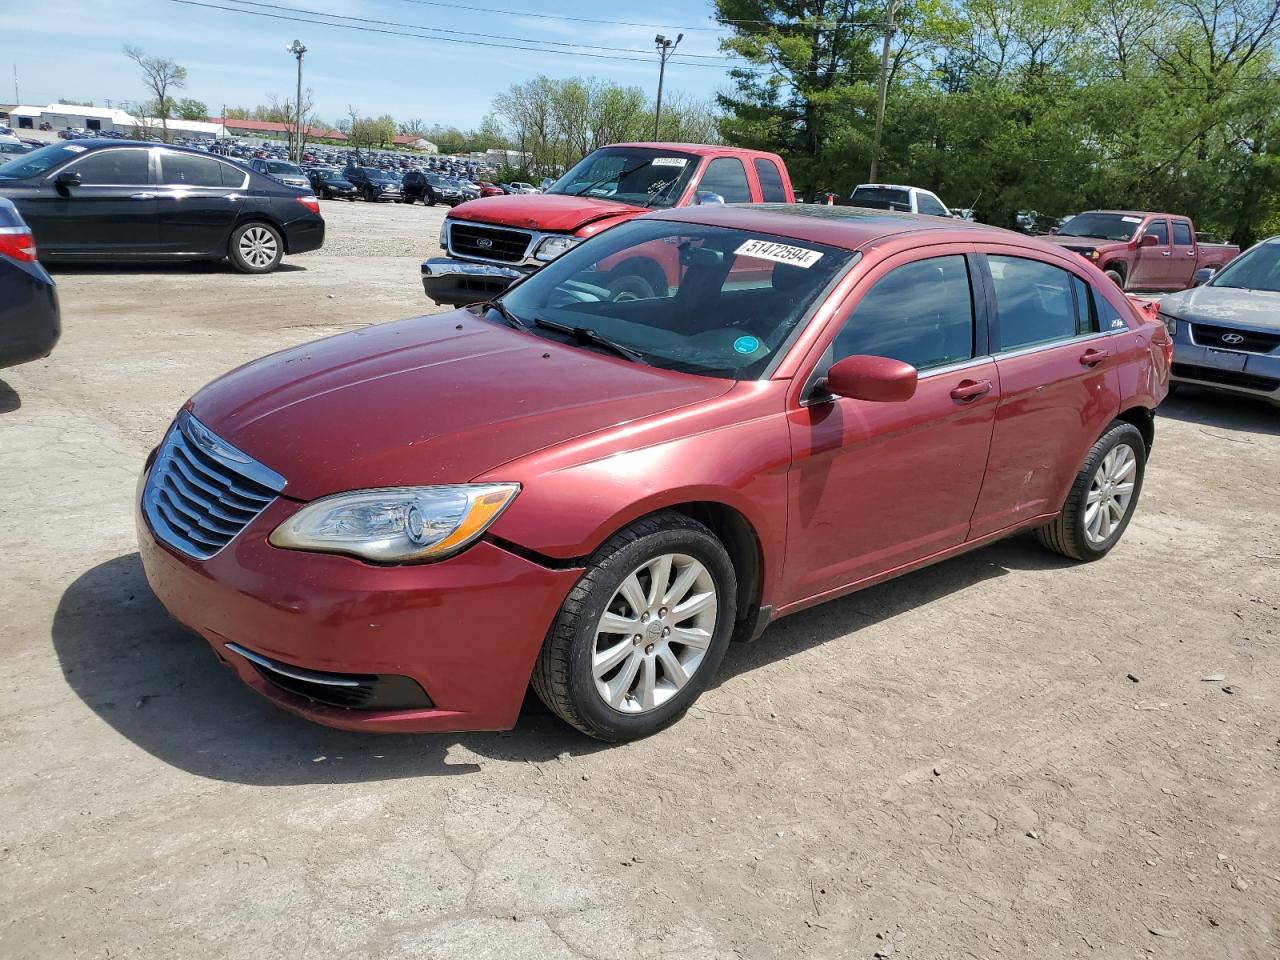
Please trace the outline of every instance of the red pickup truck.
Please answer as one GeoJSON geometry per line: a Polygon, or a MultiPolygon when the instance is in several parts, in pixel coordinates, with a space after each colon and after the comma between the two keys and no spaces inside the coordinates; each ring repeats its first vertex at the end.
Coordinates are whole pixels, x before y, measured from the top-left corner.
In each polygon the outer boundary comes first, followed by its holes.
{"type": "MultiPolygon", "coordinates": [[[[421,266],[424,293],[437,304],[455,306],[492,298],[514,282],[538,269],[587,238],[650,210],[710,203],[794,202],[794,194],[785,163],[775,154],[722,146],[657,143],[623,143],[600,148],[583,159],[543,193],[479,198],[454,207],[442,226],[440,241],[445,256],[428,259],[421,266]]],[[[616,298],[649,298],[668,280],[656,259],[644,256],[614,265],[601,280],[616,298]]]]}
{"type": "Polygon", "coordinates": [[[1078,253],[1102,269],[1106,275],[1126,291],[1176,291],[1191,288],[1199,270],[1219,270],[1241,253],[1239,247],[1227,244],[1207,244],[1198,242],[1194,224],[1185,216],[1163,213],[1099,210],[1080,213],[1063,224],[1056,235],[1042,238],[1078,253]]]}

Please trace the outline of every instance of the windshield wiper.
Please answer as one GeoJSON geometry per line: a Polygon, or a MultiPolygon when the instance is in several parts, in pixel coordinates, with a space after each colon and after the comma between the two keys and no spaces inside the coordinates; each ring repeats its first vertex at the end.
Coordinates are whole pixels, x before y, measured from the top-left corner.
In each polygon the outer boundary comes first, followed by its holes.
{"type": "Polygon", "coordinates": [[[482,308],[494,310],[506,323],[516,329],[523,330],[528,330],[527,324],[518,318],[512,313],[499,300],[490,300],[479,304],[482,308]]]}
{"type": "Polygon", "coordinates": [[[577,341],[603,347],[612,351],[626,359],[644,365],[649,365],[643,354],[631,348],[607,338],[592,329],[584,327],[574,327],[534,317],[533,324],[538,327],[551,330],[571,336],[577,341]]]}

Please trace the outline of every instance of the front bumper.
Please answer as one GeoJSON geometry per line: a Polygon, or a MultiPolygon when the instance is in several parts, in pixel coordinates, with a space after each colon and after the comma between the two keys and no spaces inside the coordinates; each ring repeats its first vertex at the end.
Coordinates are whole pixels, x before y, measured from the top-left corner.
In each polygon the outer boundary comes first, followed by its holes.
{"type": "Polygon", "coordinates": [[[276,549],[266,541],[270,532],[299,506],[280,498],[220,552],[203,562],[180,555],[157,541],[140,509],[136,518],[141,559],[152,589],[174,618],[203,637],[245,684],[286,710],[328,726],[366,732],[431,732],[510,729],[517,719],[537,653],[563,599],[582,573],[579,569],[550,570],[484,541],[448,560],[419,566],[379,567],[341,556],[276,549]],[[426,693],[425,706],[390,709],[347,708],[319,702],[305,694],[307,688],[278,675],[282,669],[311,679],[317,676],[409,678],[426,693]]]}
{"type": "Polygon", "coordinates": [[[1280,405],[1280,355],[1215,349],[1194,343],[1184,331],[1187,325],[1179,320],[1179,329],[1174,338],[1174,356],[1171,374],[1171,382],[1192,384],[1238,395],[1251,396],[1280,405]]]}
{"type": "Polygon", "coordinates": [[[461,306],[490,299],[503,291],[514,282],[534,272],[534,267],[513,265],[509,266],[469,261],[447,257],[427,259],[421,265],[422,281],[426,296],[438,304],[446,306],[461,306]]]}

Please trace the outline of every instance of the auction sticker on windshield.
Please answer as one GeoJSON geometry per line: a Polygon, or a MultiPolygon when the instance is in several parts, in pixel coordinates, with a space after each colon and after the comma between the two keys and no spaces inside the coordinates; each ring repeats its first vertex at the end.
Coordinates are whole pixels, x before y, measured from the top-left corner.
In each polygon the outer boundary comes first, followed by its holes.
{"type": "Polygon", "coordinates": [[[652,160],[651,165],[661,167],[682,167],[686,166],[687,162],[686,158],[670,157],[659,157],[652,160]]]}
{"type": "Polygon", "coordinates": [[[776,242],[760,240],[747,240],[734,252],[738,256],[746,256],[796,266],[807,269],[824,257],[822,252],[776,242]]]}

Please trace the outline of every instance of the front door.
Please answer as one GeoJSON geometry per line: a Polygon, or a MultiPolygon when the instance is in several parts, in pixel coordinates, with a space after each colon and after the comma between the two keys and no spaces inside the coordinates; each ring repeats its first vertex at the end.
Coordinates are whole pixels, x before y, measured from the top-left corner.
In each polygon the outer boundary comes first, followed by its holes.
{"type": "Polygon", "coordinates": [[[229,236],[243,201],[246,175],[243,171],[213,158],[196,154],[164,151],[159,154],[160,166],[157,199],[160,248],[168,254],[207,254],[226,255],[229,236]]]}
{"type": "Polygon", "coordinates": [[[153,252],[158,238],[155,191],[150,171],[149,151],[143,148],[113,147],[89,151],[81,158],[59,168],[46,179],[43,206],[51,240],[47,245],[48,252],[63,255],[88,256],[132,255],[153,252]],[[57,178],[65,174],[78,174],[80,183],[60,187],[56,185],[57,178]]]}
{"type": "Polygon", "coordinates": [[[1172,252],[1170,244],[1168,220],[1154,217],[1149,219],[1138,239],[1138,247],[1135,253],[1134,264],[1130,271],[1125,285],[1127,289],[1137,290],[1166,289],[1170,285],[1172,252]],[[1151,242],[1148,238],[1154,238],[1154,245],[1144,245],[1151,242]]]}
{"type": "Polygon", "coordinates": [[[790,604],[830,593],[964,542],[980,489],[999,395],[994,362],[987,356],[985,322],[976,319],[968,259],[960,249],[954,255],[919,258],[919,252],[892,258],[872,272],[852,297],[853,308],[821,351],[810,378],[822,373],[836,360],[856,354],[892,357],[915,365],[920,377],[915,396],[908,401],[879,403],[846,398],[803,397],[789,415],[793,449],[785,591],[790,604]]]}
{"type": "Polygon", "coordinates": [[[991,337],[1001,389],[986,476],[974,516],[971,537],[976,538],[1059,510],[1087,452],[1119,410],[1119,355],[1128,327],[1110,327],[1114,311],[1108,311],[1107,330],[1100,330],[1094,292],[1084,278],[1058,265],[1027,257],[1025,249],[1000,254],[994,246],[978,265],[985,270],[993,302],[991,337]]]}

